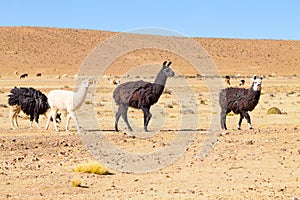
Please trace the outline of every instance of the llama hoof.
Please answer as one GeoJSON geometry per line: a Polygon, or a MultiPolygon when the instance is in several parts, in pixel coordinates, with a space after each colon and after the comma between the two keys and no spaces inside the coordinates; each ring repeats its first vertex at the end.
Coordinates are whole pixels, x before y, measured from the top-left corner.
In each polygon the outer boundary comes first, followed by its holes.
{"type": "Polygon", "coordinates": [[[251,130],[253,130],[253,127],[248,128],[251,130]]]}
{"type": "Polygon", "coordinates": [[[236,129],[241,130],[241,128],[239,127],[236,129]]]}

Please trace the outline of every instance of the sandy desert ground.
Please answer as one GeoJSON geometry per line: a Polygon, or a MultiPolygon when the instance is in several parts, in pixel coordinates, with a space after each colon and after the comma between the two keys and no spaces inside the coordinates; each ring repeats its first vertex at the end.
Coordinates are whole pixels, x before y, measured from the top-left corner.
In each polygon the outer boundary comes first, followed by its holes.
{"type": "MultiPolygon", "coordinates": [[[[98,175],[73,172],[72,169],[78,165],[95,159],[76,130],[73,121],[69,132],[62,131],[66,121],[63,116],[59,133],[53,131],[53,125],[47,130],[34,128],[29,130],[29,119],[22,112],[19,117],[20,130],[11,130],[9,120],[9,109],[7,105],[7,95],[14,86],[35,87],[46,94],[52,89],[60,88],[72,90],[75,86],[74,75],[78,73],[82,61],[97,44],[115,33],[97,31],[22,27],[0,27],[1,76],[0,81],[0,148],[1,152],[0,163],[0,199],[219,199],[285,199],[300,198],[300,76],[299,72],[300,62],[300,41],[245,40],[197,38],[215,61],[221,75],[232,75],[231,85],[238,85],[241,78],[246,79],[245,88],[250,86],[249,78],[254,74],[264,75],[261,99],[255,110],[250,113],[254,130],[248,130],[246,122],[242,123],[242,130],[237,130],[236,126],[239,117],[235,115],[227,117],[228,131],[216,131],[216,137],[208,136],[210,124],[219,124],[212,120],[214,106],[205,80],[209,78],[198,76],[186,61],[171,53],[158,50],[147,50],[131,52],[116,60],[107,72],[106,77],[99,77],[98,83],[92,86],[89,94],[92,99],[87,99],[78,114],[84,133],[90,119],[80,117],[87,114],[94,116],[102,136],[116,147],[128,152],[145,154],[166,149],[178,135],[193,135],[189,145],[180,158],[161,169],[143,173],[133,173],[123,172],[119,169],[109,168],[113,175],[98,175]],[[142,126],[142,114],[140,110],[129,109],[129,117],[137,132],[130,133],[137,137],[130,136],[122,120],[120,120],[121,132],[117,133],[113,131],[115,108],[111,98],[114,87],[107,79],[109,73],[119,77],[122,73],[120,65],[127,69],[146,63],[161,63],[165,58],[173,61],[172,67],[177,75],[166,82],[169,92],[163,93],[158,103],[152,107],[153,117],[149,126],[150,136],[140,137],[139,132],[142,126]],[[197,110],[191,110],[185,106],[182,110],[176,91],[187,91],[182,85],[184,79],[195,96],[197,110]],[[194,130],[181,130],[180,124],[185,116],[200,120],[194,130]],[[266,111],[273,106],[279,108],[284,114],[269,115],[266,111]],[[75,179],[81,180],[84,187],[74,187],[70,182],[75,179]],[[19,75],[13,74],[16,70],[20,73],[29,73],[29,78],[19,79],[19,75]],[[198,156],[202,149],[210,150],[206,157],[198,156]],[[214,145],[209,149],[205,146],[211,137],[214,145]],[[84,109],[89,106],[93,107],[93,114],[84,109]],[[35,77],[36,72],[42,72],[42,77],[35,77]],[[233,77],[240,73],[240,78],[233,77]]],[[[121,82],[140,79],[153,81],[155,69],[144,74],[125,77],[121,82]]],[[[42,116],[40,120],[41,127],[45,125],[46,118],[42,116]]],[[[135,164],[129,158],[124,158],[125,162],[135,164]]],[[[179,146],[185,145],[179,142],[179,146]]]]}

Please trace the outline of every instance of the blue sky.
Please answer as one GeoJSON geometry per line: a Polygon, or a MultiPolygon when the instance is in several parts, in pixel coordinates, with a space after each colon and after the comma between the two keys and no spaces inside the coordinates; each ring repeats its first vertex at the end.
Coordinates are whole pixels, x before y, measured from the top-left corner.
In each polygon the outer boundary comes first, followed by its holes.
{"type": "Polygon", "coordinates": [[[296,0],[203,0],[143,0],[107,0],[103,1],[99,0],[53,0],[49,1],[33,0],[6,0],[1,2],[0,15],[0,26],[35,26],[105,30],[125,32],[138,28],[147,27],[155,27],[173,30],[187,36],[196,37],[235,38],[276,39],[300,39],[300,1],[296,0]]]}

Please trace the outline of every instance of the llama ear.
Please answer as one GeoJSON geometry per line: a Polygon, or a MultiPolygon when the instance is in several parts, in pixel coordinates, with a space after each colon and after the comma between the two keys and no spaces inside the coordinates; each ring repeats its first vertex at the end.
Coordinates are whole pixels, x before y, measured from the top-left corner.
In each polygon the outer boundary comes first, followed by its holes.
{"type": "Polygon", "coordinates": [[[257,75],[255,74],[252,79],[254,80],[258,77],[255,76],[257,75]]]}
{"type": "Polygon", "coordinates": [[[168,68],[172,63],[171,61],[167,64],[168,68]]]}
{"type": "Polygon", "coordinates": [[[163,66],[166,66],[167,62],[168,61],[164,61],[163,64],[163,66]]]}
{"type": "Polygon", "coordinates": [[[262,76],[260,76],[261,81],[264,77],[262,76]]]}

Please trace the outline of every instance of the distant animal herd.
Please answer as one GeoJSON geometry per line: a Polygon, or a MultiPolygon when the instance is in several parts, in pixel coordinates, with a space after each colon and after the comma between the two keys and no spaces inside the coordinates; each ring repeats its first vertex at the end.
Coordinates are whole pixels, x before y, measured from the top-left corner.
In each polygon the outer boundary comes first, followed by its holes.
{"type": "MultiPolygon", "coordinates": [[[[18,123],[17,118],[22,109],[25,114],[30,116],[30,129],[34,120],[38,128],[39,126],[39,115],[45,115],[50,110],[45,128],[48,129],[51,120],[53,122],[55,131],[59,132],[57,124],[61,122],[61,112],[66,112],[67,116],[65,130],[68,132],[69,122],[72,117],[78,131],[80,131],[80,127],[77,121],[77,117],[75,111],[79,109],[85,100],[88,90],[92,82],[89,78],[83,80],[81,84],[76,92],[65,90],[52,90],[48,93],[48,97],[40,91],[31,87],[27,88],[23,87],[18,88],[14,87],[8,96],[8,103],[10,107],[10,121],[12,130],[18,128],[18,123]]],[[[131,81],[120,84],[120,81],[110,77],[108,80],[116,87],[113,92],[113,98],[118,107],[115,117],[115,122],[114,127],[115,131],[119,131],[118,123],[121,115],[129,130],[134,131],[128,122],[127,112],[129,107],[142,110],[144,115],[144,130],[148,132],[148,125],[151,118],[150,107],[157,103],[164,90],[168,78],[176,76],[171,67],[172,62],[164,61],[161,69],[158,73],[153,83],[144,81],[131,81]]],[[[263,77],[257,77],[255,74],[252,78],[252,84],[250,88],[235,87],[231,87],[230,76],[225,76],[225,83],[228,87],[220,91],[219,98],[219,104],[221,108],[220,119],[221,128],[227,130],[226,121],[226,115],[230,112],[241,115],[237,127],[240,130],[242,121],[246,117],[249,128],[252,129],[250,116],[248,112],[253,110],[258,103],[261,95],[262,81],[263,77]]],[[[20,79],[28,77],[27,73],[20,75],[20,79]]],[[[238,86],[243,86],[246,80],[242,79],[238,86]]],[[[42,73],[37,73],[36,76],[41,77],[42,73]]],[[[14,73],[18,76],[18,71],[14,73]]]]}

